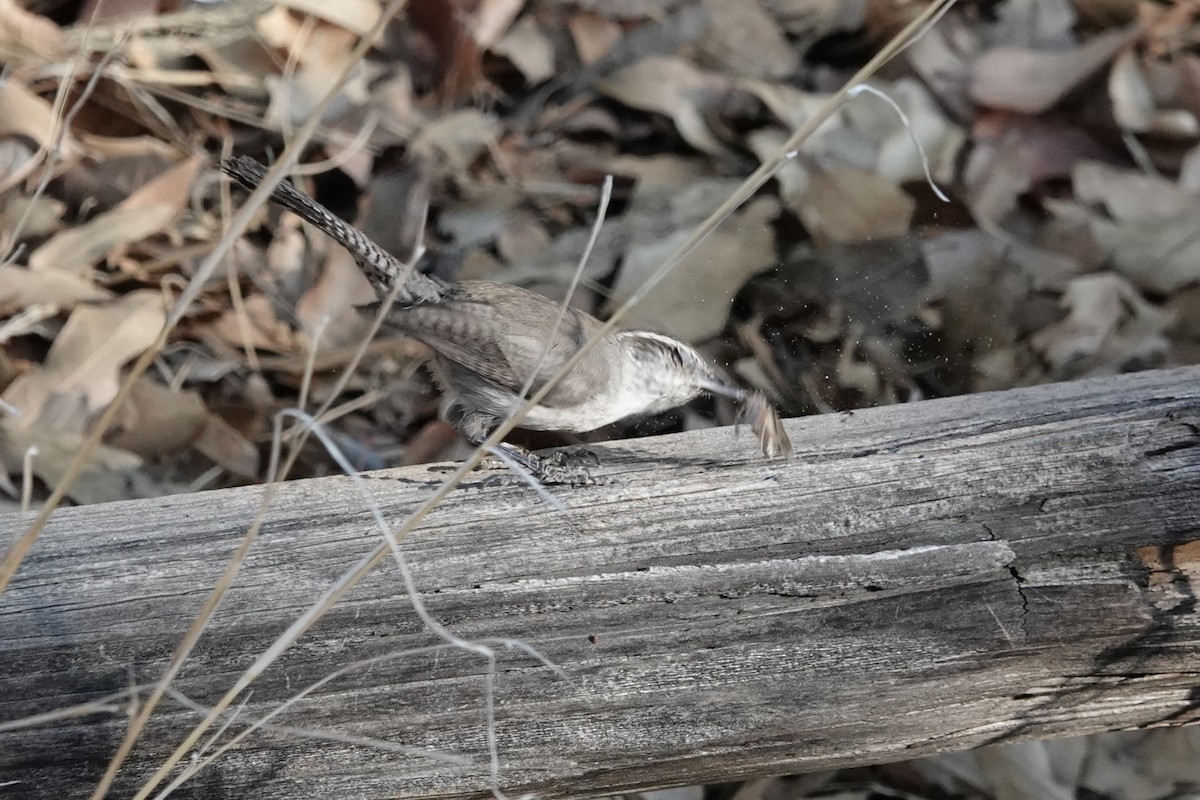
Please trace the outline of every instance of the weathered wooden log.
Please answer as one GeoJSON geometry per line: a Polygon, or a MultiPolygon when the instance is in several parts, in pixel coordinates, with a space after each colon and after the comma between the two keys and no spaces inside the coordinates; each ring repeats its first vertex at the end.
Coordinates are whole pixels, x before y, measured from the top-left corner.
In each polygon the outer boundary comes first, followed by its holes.
{"type": "MultiPolygon", "coordinates": [[[[597,446],[604,486],[551,489],[569,508],[556,512],[526,487],[472,484],[453,493],[403,545],[430,613],[460,636],[520,638],[563,668],[559,678],[522,652],[501,651],[496,676],[496,732],[502,790],[562,797],[878,762],[1021,739],[1195,721],[1200,713],[1200,618],[1194,596],[1200,565],[1200,369],[1190,367],[794,420],[786,425],[798,452],[793,464],[762,461],[752,442],[723,429],[597,446]]],[[[0,602],[0,724],[154,681],[256,512],[262,487],[60,510],[0,602]]],[[[258,732],[187,783],[195,797],[460,797],[485,795],[490,785],[482,696],[487,660],[453,650],[402,657],[340,675],[272,722],[466,754],[471,767],[280,732],[258,732]]],[[[211,704],[295,617],[379,541],[364,499],[349,478],[295,482],[283,488],[235,586],[174,686],[197,703],[211,704]]],[[[439,642],[416,618],[393,564],[386,561],[257,681],[242,716],[258,718],[306,685],[353,661],[439,642]]],[[[0,794],[7,798],[77,797],[90,790],[125,731],[124,715],[100,714],[0,733],[0,794]]],[[[195,712],[164,702],[131,757],[112,795],[126,797],[197,721],[195,712]]],[[[431,490],[441,475],[424,467],[366,474],[367,486],[390,522],[400,522],[431,490]]]]}

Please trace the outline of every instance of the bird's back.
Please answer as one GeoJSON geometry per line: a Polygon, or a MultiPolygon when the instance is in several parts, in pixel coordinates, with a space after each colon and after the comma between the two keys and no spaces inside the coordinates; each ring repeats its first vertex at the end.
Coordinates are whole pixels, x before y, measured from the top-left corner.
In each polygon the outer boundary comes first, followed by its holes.
{"type": "MultiPolygon", "coordinates": [[[[465,281],[457,285],[444,301],[398,309],[389,316],[390,325],[430,346],[442,359],[479,376],[498,390],[519,393],[536,368],[532,391],[537,391],[547,379],[559,371],[585,341],[598,335],[600,324],[594,317],[569,307],[563,314],[560,305],[531,291],[514,286],[483,281],[465,281]]],[[[543,401],[543,405],[557,407],[576,405],[585,401],[597,387],[606,385],[610,368],[601,342],[543,401]]]]}

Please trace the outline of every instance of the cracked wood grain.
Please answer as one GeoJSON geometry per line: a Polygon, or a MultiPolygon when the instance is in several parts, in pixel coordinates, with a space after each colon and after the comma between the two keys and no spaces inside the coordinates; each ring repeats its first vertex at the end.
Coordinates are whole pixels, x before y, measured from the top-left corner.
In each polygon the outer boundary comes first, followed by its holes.
{"type": "MultiPolygon", "coordinates": [[[[564,668],[560,679],[518,652],[502,652],[496,686],[502,789],[561,798],[876,762],[1022,739],[1195,721],[1200,713],[1200,620],[1194,594],[1200,546],[1200,369],[1191,367],[788,421],[797,456],[793,464],[765,462],[727,429],[599,445],[606,485],[554,491],[570,510],[559,515],[521,486],[460,488],[403,545],[431,613],[461,636],[522,638],[564,668]]],[[[64,707],[155,679],[255,511],[262,488],[251,488],[62,510],[0,601],[0,722],[64,707]]],[[[489,788],[481,696],[485,663],[463,652],[441,652],[380,663],[333,680],[280,719],[283,723],[462,753],[476,760],[470,768],[272,732],[254,736],[182,790],[183,797],[483,797],[489,788]]],[[[233,591],[175,685],[197,703],[211,703],[274,637],[377,540],[362,499],[347,478],[296,481],[283,489],[233,591]]],[[[244,713],[259,717],[300,688],[353,661],[437,642],[415,619],[392,565],[384,565],[258,680],[244,713]]],[[[5,798],[77,797],[92,786],[123,733],[123,717],[111,713],[0,734],[0,784],[5,798]]],[[[125,796],[196,720],[193,712],[167,706],[156,716],[112,796],[125,796]]],[[[441,474],[423,467],[370,473],[366,484],[390,521],[399,522],[427,495],[441,474]]]]}

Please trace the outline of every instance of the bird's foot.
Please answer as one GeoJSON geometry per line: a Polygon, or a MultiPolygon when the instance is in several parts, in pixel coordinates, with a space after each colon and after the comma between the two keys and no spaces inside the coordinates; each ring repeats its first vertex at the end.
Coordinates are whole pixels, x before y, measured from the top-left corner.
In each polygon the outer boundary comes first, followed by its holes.
{"type": "MultiPolygon", "coordinates": [[[[503,459],[486,459],[479,467],[487,469],[500,469],[518,467],[543,484],[549,485],[589,486],[602,484],[602,480],[592,475],[588,469],[574,464],[579,454],[561,451],[557,451],[545,458],[509,444],[502,444],[500,449],[513,463],[508,463],[503,459]]],[[[590,451],[585,451],[598,466],[600,460],[590,451]]],[[[519,479],[516,475],[504,476],[519,479]]]]}
{"type": "Polygon", "coordinates": [[[604,478],[592,475],[588,469],[580,467],[571,468],[547,465],[542,474],[537,476],[543,484],[556,485],[566,485],[576,487],[601,485],[605,482],[604,478]]]}
{"type": "Polygon", "coordinates": [[[565,468],[576,467],[600,467],[601,461],[599,454],[587,447],[558,448],[542,459],[552,466],[565,468]]]}

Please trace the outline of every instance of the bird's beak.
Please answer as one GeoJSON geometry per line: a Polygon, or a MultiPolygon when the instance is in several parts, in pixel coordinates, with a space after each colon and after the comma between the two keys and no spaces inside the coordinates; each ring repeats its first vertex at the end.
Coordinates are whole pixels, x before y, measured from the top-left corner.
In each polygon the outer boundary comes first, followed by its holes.
{"type": "Polygon", "coordinates": [[[699,382],[701,388],[714,394],[720,395],[729,398],[738,402],[744,402],[748,394],[745,390],[725,384],[717,380],[713,379],[702,378],[699,382]]]}

